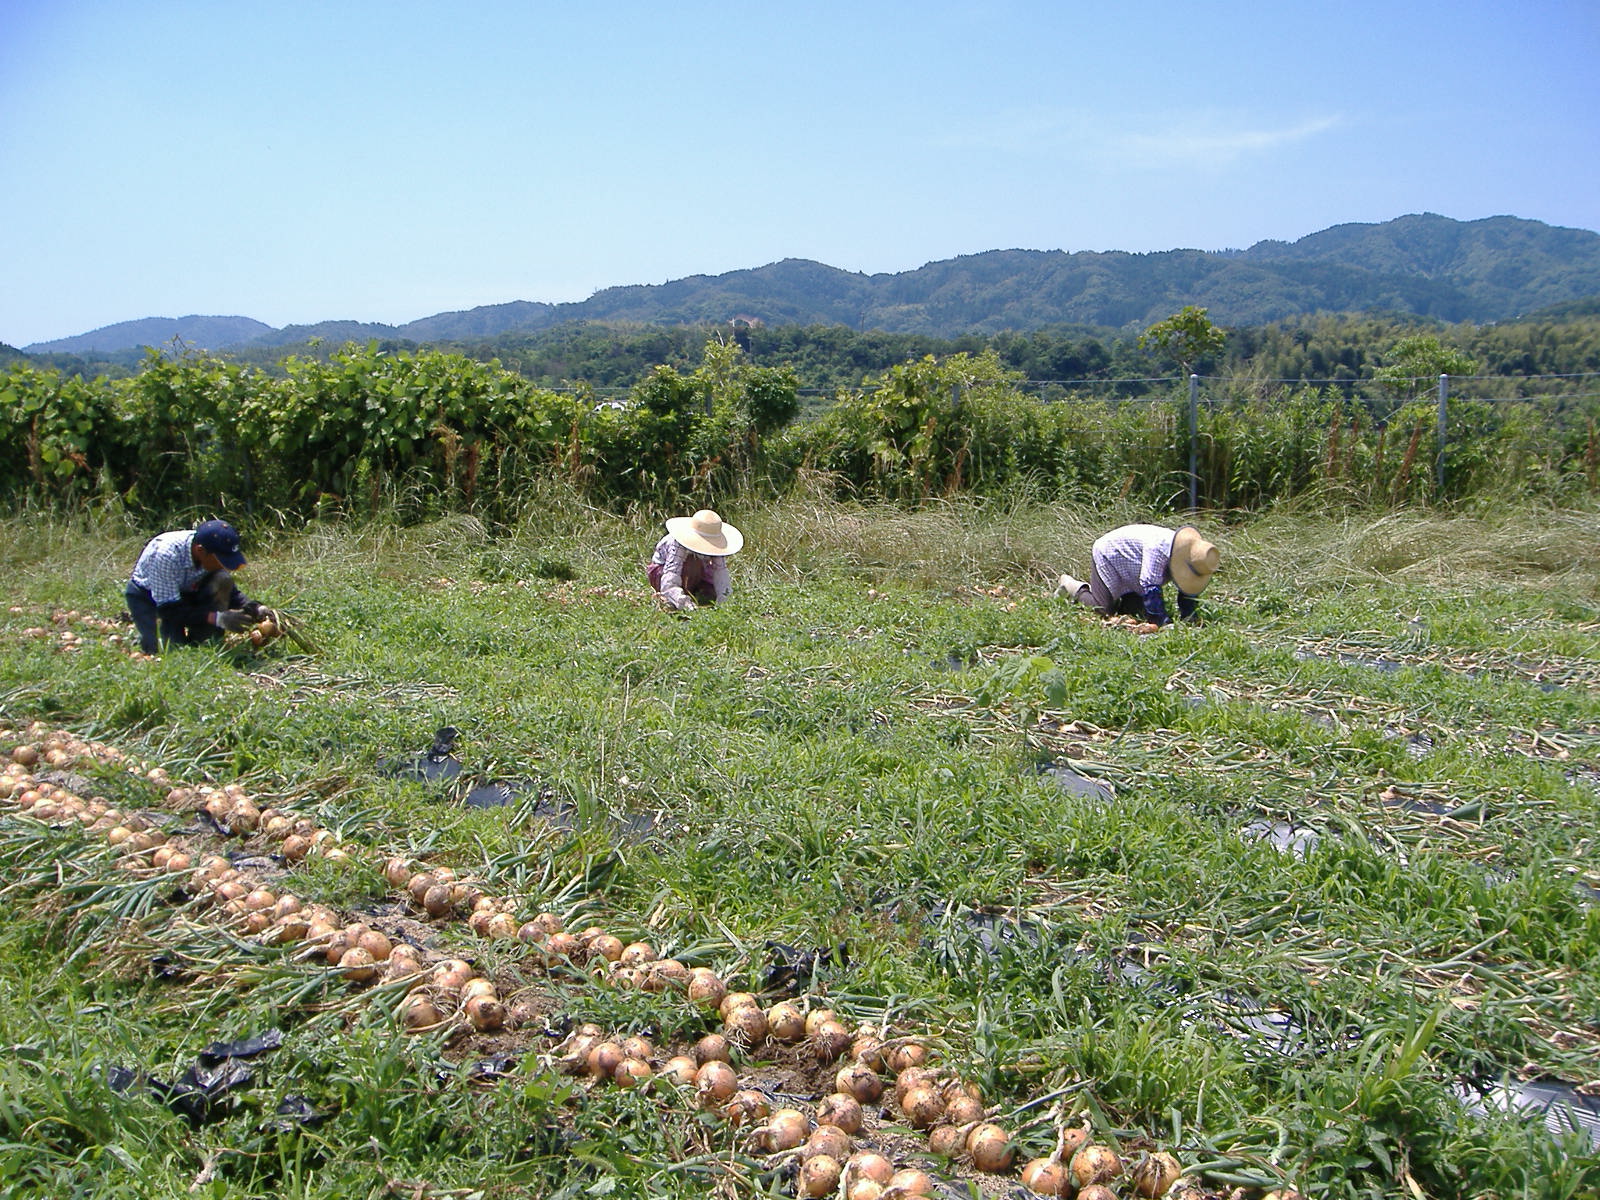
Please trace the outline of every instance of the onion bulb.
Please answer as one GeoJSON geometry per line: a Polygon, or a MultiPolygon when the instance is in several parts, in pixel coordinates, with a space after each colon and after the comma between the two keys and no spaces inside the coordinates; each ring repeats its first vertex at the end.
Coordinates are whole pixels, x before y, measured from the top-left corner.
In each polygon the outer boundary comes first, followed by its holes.
{"type": "Polygon", "coordinates": [[[881,1097],[884,1089],[883,1082],[874,1070],[862,1063],[855,1063],[842,1068],[835,1077],[835,1083],[838,1090],[851,1095],[859,1102],[863,1104],[873,1103],[881,1097]]]}
{"type": "Polygon", "coordinates": [[[429,916],[436,918],[446,916],[451,910],[453,906],[450,886],[442,884],[436,884],[428,889],[423,898],[422,905],[429,916]]]}
{"type": "Polygon", "coordinates": [[[727,1039],[721,1034],[711,1033],[702,1037],[693,1048],[693,1058],[699,1064],[714,1061],[730,1061],[730,1050],[727,1039]]]}
{"type": "Polygon", "coordinates": [[[716,973],[708,968],[701,967],[690,969],[686,991],[690,1001],[704,1007],[714,1007],[719,1006],[727,993],[726,985],[716,973]]]}
{"type": "Polygon", "coordinates": [[[557,966],[563,961],[573,961],[580,952],[580,944],[572,934],[558,932],[550,935],[546,941],[544,961],[547,966],[557,966]]]}
{"type": "Polygon", "coordinates": [[[700,1065],[692,1058],[685,1055],[675,1055],[664,1064],[661,1072],[663,1076],[682,1086],[693,1086],[700,1065]]]}
{"type": "Polygon", "coordinates": [[[815,1036],[817,1028],[825,1021],[835,1020],[834,1010],[823,1007],[817,1007],[807,1011],[805,1019],[805,1036],[815,1036]]]}
{"type": "Polygon", "coordinates": [[[1071,1194],[1072,1188],[1068,1167],[1053,1157],[1032,1159],[1023,1169],[1021,1179],[1022,1185],[1037,1194],[1049,1197],[1062,1197],[1071,1194]]]}
{"type": "Polygon", "coordinates": [[[626,1054],[630,1057],[648,1061],[654,1053],[654,1048],[649,1039],[641,1035],[632,1035],[622,1041],[622,1046],[626,1054]]]}
{"type": "Polygon", "coordinates": [[[619,1043],[607,1040],[595,1044],[587,1056],[589,1072],[593,1075],[602,1079],[610,1079],[619,1065],[627,1058],[619,1043]]]}
{"type": "Polygon", "coordinates": [[[856,1134],[860,1129],[864,1120],[861,1105],[854,1096],[843,1092],[837,1092],[823,1097],[817,1104],[816,1117],[818,1125],[830,1125],[838,1128],[847,1134],[856,1134]]]}
{"type": "Polygon", "coordinates": [[[1171,1153],[1159,1151],[1142,1156],[1134,1163],[1129,1173],[1134,1190],[1141,1196],[1152,1198],[1163,1196],[1182,1173],[1181,1165],[1171,1153]]]}
{"type": "Polygon", "coordinates": [[[767,1033],[767,1020],[765,1015],[759,1008],[752,1006],[744,1006],[735,1009],[724,1018],[724,1028],[730,1040],[747,1049],[755,1045],[764,1039],[767,1033]]]}
{"type": "Polygon", "coordinates": [[[949,1159],[954,1159],[965,1150],[965,1130],[951,1125],[938,1125],[929,1131],[928,1138],[930,1150],[937,1155],[949,1159]]]}
{"type": "Polygon", "coordinates": [[[695,1086],[703,1104],[707,1105],[724,1103],[733,1096],[737,1089],[737,1077],[732,1067],[727,1063],[715,1060],[702,1065],[697,1074],[695,1086]]]}
{"type": "Polygon", "coordinates": [[[913,1128],[920,1130],[926,1129],[938,1122],[943,1115],[946,1107],[943,1100],[935,1088],[924,1085],[911,1088],[901,1102],[901,1108],[913,1128]]]}
{"type": "Polygon", "coordinates": [[[402,1003],[400,1012],[403,1026],[407,1032],[416,1032],[437,1026],[443,1021],[443,1015],[433,1001],[428,997],[420,993],[413,993],[402,1003]]]}
{"type": "Polygon", "coordinates": [[[591,956],[603,959],[609,962],[616,962],[620,960],[623,954],[624,946],[620,939],[608,934],[601,934],[588,943],[588,949],[591,956]]]}
{"type": "Polygon", "coordinates": [[[769,1151],[778,1152],[794,1149],[804,1142],[810,1131],[810,1120],[801,1112],[792,1108],[782,1108],[773,1112],[769,1118],[760,1140],[769,1151]]]}
{"type": "Polygon", "coordinates": [[[875,1180],[866,1178],[857,1178],[852,1180],[846,1185],[845,1194],[845,1200],[880,1200],[885,1191],[885,1185],[875,1180]]]}
{"type": "Polygon", "coordinates": [[[916,1041],[905,1041],[888,1047],[884,1053],[885,1062],[889,1069],[897,1074],[909,1068],[926,1066],[929,1055],[927,1047],[916,1041]]]}
{"type": "Polygon", "coordinates": [[[372,981],[376,975],[375,960],[369,951],[359,946],[353,946],[343,952],[337,964],[345,978],[358,983],[366,983],[372,981]]]}
{"type": "Polygon", "coordinates": [[[1090,1141],[1090,1134],[1087,1128],[1063,1126],[1059,1131],[1057,1148],[1055,1156],[1059,1161],[1069,1163],[1078,1150],[1090,1141]]]}
{"type": "Polygon", "coordinates": [[[801,1166],[797,1181],[797,1198],[818,1198],[830,1195],[837,1189],[841,1170],[840,1163],[829,1155],[819,1154],[805,1160],[801,1166]]]}
{"type": "Polygon", "coordinates": [[[1000,1126],[993,1123],[983,1123],[974,1128],[967,1136],[966,1147],[975,1167],[981,1171],[994,1173],[1006,1170],[1012,1164],[1013,1150],[1008,1133],[1000,1126]]]}
{"type": "Polygon", "coordinates": [[[631,1087],[650,1078],[652,1074],[652,1070],[648,1063],[636,1057],[625,1057],[613,1072],[612,1078],[619,1086],[631,1087]]]}
{"type": "Polygon", "coordinates": [[[850,1052],[853,1058],[875,1070],[883,1069],[884,1063],[882,1050],[883,1044],[880,1038],[874,1033],[863,1030],[852,1042],[850,1052]]]}
{"type": "Polygon", "coordinates": [[[514,938],[517,930],[517,924],[515,918],[509,914],[501,912],[490,915],[487,925],[487,937],[498,940],[508,940],[514,938]]]}
{"type": "Polygon", "coordinates": [[[648,943],[640,941],[626,945],[621,952],[619,961],[625,965],[637,968],[654,961],[657,957],[655,949],[648,943]]]}
{"type": "Polygon", "coordinates": [[[770,1111],[770,1105],[764,1094],[753,1089],[737,1090],[722,1107],[723,1118],[736,1128],[749,1125],[766,1117],[770,1111]]]}
{"type": "Polygon", "coordinates": [[[830,1018],[819,1023],[809,1032],[819,1060],[825,1063],[835,1061],[849,1049],[851,1042],[851,1037],[847,1028],[841,1023],[830,1018]]]}
{"type": "Polygon", "coordinates": [[[809,1135],[800,1153],[802,1158],[808,1158],[819,1155],[829,1157],[841,1163],[851,1152],[852,1144],[850,1136],[838,1127],[830,1125],[818,1125],[809,1135]]]}
{"type": "Polygon", "coordinates": [[[759,1001],[752,993],[740,991],[726,992],[718,1006],[718,1013],[724,1020],[737,1007],[759,1007],[759,1001]]]}
{"type": "Polygon", "coordinates": [[[788,1001],[779,1001],[765,1012],[768,1032],[775,1040],[792,1043],[801,1040],[805,1035],[805,1015],[798,1005],[788,1001]]]}
{"type": "Polygon", "coordinates": [[[907,1168],[895,1172],[889,1182],[889,1189],[897,1189],[904,1197],[933,1197],[936,1186],[933,1177],[926,1172],[916,1168],[907,1168]]]}
{"type": "Polygon", "coordinates": [[[957,1092],[946,1104],[943,1120],[954,1125],[968,1125],[982,1120],[985,1114],[984,1106],[980,1101],[964,1092],[957,1092]]]}
{"type": "Polygon", "coordinates": [[[1092,1184],[1103,1183],[1116,1178],[1122,1172],[1122,1161],[1113,1149],[1107,1146],[1092,1143],[1082,1146],[1070,1159],[1070,1169],[1074,1184],[1081,1189],[1092,1184]]]}
{"type": "Polygon", "coordinates": [[[1119,1200],[1116,1191],[1103,1184],[1091,1184],[1077,1191],[1077,1200],[1119,1200]]]}
{"type": "Polygon", "coordinates": [[[464,1008],[465,1014],[476,1030],[483,1032],[498,1030],[504,1026],[507,1013],[505,1006],[493,994],[478,994],[465,1001],[464,1008]]]}
{"type": "Polygon", "coordinates": [[[882,1155],[874,1151],[862,1150],[852,1155],[845,1164],[845,1169],[852,1177],[869,1179],[884,1186],[894,1174],[893,1164],[882,1155]]]}

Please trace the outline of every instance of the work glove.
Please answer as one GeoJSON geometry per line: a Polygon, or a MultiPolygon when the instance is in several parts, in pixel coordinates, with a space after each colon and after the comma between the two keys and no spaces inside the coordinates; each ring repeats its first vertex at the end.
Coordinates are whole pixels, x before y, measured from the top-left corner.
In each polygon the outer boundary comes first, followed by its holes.
{"type": "Polygon", "coordinates": [[[1198,608],[1198,597],[1190,595],[1179,590],[1177,600],[1177,604],[1180,618],[1187,621],[1195,618],[1198,608]]]}
{"type": "Polygon", "coordinates": [[[1146,616],[1150,622],[1158,626],[1164,626],[1170,623],[1171,619],[1166,609],[1161,586],[1154,586],[1143,589],[1142,598],[1146,616]]]}
{"type": "Polygon", "coordinates": [[[254,623],[249,614],[241,610],[232,609],[216,611],[214,615],[214,624],[223,631],[235,633],[244,632],[251,628],[254,623]]]}

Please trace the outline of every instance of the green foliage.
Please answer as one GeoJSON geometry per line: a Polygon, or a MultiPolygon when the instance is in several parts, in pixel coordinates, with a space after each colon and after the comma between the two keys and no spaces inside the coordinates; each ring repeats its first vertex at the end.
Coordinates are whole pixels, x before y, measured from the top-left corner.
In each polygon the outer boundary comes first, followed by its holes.
{"type": "Polygon", "coordinates": [[[1415,335],[1398,340],[1385,357],[1385,365],[1374,372],[1374,380],[1389,394],[1414,399],[1431,387],[1436,387],[1440,375],[1472,375],[1477,368],[1471,359],[1442,345],[1436,335],[1415,335]]]}
{"type": "Polygon", "coordinates": [[[1139,346],[1152,348],[1171,361],[1176,362],[1186,377],[1197,370],[1205,360],[1214,359],[1223,352],[1227,336],[1210,321],[1205,308],[1188,305],[1172,316],[1150,326],[1138,339],[1139,346]]]}

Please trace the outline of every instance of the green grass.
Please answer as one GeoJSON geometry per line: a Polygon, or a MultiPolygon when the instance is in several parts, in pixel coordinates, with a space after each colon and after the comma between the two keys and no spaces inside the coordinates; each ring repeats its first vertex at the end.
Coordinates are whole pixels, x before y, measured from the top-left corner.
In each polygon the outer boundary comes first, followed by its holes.
{"type": "MultiPolygon", "coordinates": [[[[813,984],[843,1014],[934,1035],[946,1060],[980,1083],[1028,1154],[1048,1151],[1057,1119],[1087,1117],[1103,1138],[1172,1149],[1216,1191],[1286,1181],[1315,1196],[1579,1197],[1600,1190],[1600,1161],[1583,1140],[1465,1111],[1451,1091],[1462,1076],[1517,1073],[1594,1085],[1600,1044],[1600,907],[1578,885],[1600,886],[1600,560],[1600,515],[1535,509],[1330,515],[1313,508],[1203,523],[1226,555],[1200,625],[1141,639],[1045,597],[1056,571],[1083,567],[1094,535],[1140,513],[959,503],[912,513],[799,498],[733,518],[747,534],[730,603],[678,621],[653,607],[641,579],[656,520],[603,514],[550,495],[505,530],[459,516],[422,527],[321,525],[276,531],[255,547],[245,589],[305,617],[321,648],[317,657],[193,650],[138,664],[98,638],[73,655],[21,632],[60,608],[111,616],[143,536],[120,521],[17,514],[0,531],[14,613],[0,612],[0,718],[65,726],[160,763],[176,778],[231,783],[314,816],[362,852],[348,870],[313,861],[293,871],[296,893],[357,913],[395,902],[373,865],[402,852],[472,872],[527,914],[547,906],[759,985],[771,942],[849,950],[813,984]],[[517,807],[471,811],[377,769],[449,724],[461,728],[468,774],[541,781],[575,809],[576,828],[555,828],[517,807]],[[1036,768],[1054,760],[1113,787],[1103,803],[1064,793],[1036,768]],[[1242,836],[1250,821],[1285,822],[1316,836],[1303,856],[1242,836]],[[986,941],[970,908],[1022,925],[1024,937],[986,941]],[[650,837],[618,839],[623,822],[649,819],[650,837]]],[[[390,993],[360,990],[220,931],[203,910],[118,874],[96,836],[44,827],[0,811],[0,1045],[27,1048],[0,1059],[0,1190],[36,1196],[745,1195],[783,1187],[737,1133],[661,1094],[582,1087],[541,1064],[538,1028],[508,1035],[521,1057],[509,1080],[472,1085],[455,1068],[488,1049],[399,1035],[390,993]],[[203,1045],[277,1026],[287,1037],[224,1121],[195,1130],[145,1095],[112,1093],[102,1067],[121,1062],[175,1078],[203,1045]],[[272,1109],[296,1094],[329,1115],[316,1129],[274,1129],[272,1109]]],[[[707,1025],[672,999],[542,975],[517,952],[452,925],[435,934],[552,1015],[689,1040],[707,1025]]],[[[161,789],[103,768],[94,782],[123,807],[159,808],[161,789]]]]}

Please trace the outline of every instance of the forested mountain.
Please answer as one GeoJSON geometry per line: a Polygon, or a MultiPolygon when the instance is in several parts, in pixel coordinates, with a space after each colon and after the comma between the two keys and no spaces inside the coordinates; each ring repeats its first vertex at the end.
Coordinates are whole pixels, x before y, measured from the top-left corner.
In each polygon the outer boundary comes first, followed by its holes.
{"type": "Polygon", "coordinates": [[[418,342],[459,341],[546,329],[577,321],[670,326],[703,324],[822,325],[939,337],[1081,325],[1120,330],[1140,329],[1189,304],[1204,307],[1219,325],[1252,326],[1317,313],[1379,312],[1453,322],[1492,322],[1600,296],[1600,234],[1505,216],[1465,222],[1423,213],[1383,223],[1339,225],[1291,243],[1264,241],[1244,250],[1175,250],[1153,253],[998,250],[941,261],[902,273],[865,275],[797,259],[715,276],[695,276],[663,284],[607,288],[582,302],[552,305],[520,301],[431,316],[399,326],[340,321],[275,330],[244,318],[149,319],[25,348],[31,352],[81,352],[165,344],[176,334],[199,348],[392,338],[418,342]]]}
{"type": "Polygon", "coordinates": [[[178,339],[191,346],[209,349],[252,342],[275,332],[272,326],[245,316],[191,316],[179,318],[154,317],[122,322],[78,335],[23,347],[27,353],[85,354],[95,352],[111,352],[146,346],[163,347],[178,339]]]}

